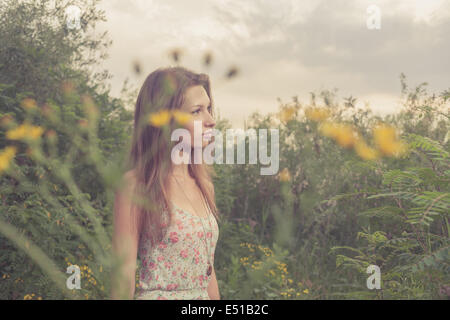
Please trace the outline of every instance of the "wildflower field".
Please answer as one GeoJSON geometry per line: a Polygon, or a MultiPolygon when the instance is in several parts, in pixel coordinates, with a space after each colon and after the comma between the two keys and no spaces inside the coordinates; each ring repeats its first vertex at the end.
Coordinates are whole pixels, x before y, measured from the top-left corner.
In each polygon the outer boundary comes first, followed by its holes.
{"type": "MultiPolygon", "coordinates": [[[[309,100],[279,101],[278,112],[266,114],[254,113],[246,122],[248,128],[260,129],[275,128],[280,132],[279,173],[271,176],[260,176],[260,164],[215,165],[215,199],[222,218],[215,257],[215,270],[222,299],[448,299],[450,295],[449,236],[450,178],[449,119],[450,89],[442,92],[428,92],[426,83],[412,85],[402,73],[399,78],[401,103],[399,112],[383,117],[373,114],[369,108],[356,108],[356,97],[340,98],[336,91],[324,90],[312,93],[309,100]],[[381,289],[369,289],[367,267],[377,265],[381,272],[381,289]]],[[[134,91],[124,91],[122,98],[113,98],[105,84],[109,72],[93,73],[91,68],[103,59],[109,45],[108,38],[91,32],[104,17],[93,2],[85,1],[90,10],[83,28],[71,32],[54,22],[63,16],[65,0],[54,8],[49,5],[38,6],[36,1],[11,1],[0,13],[0,299],[16,300],[77,299],[109,299],[113,264],[111,245],[114,190],[120,181],[121,168],[132,133],[133,110],[127,109],[137,99],[134,91]],[[70,290],[67,285],[67,267],[77,265],[81,271],[81,290],[70,290]]],[[[180,124],[188,120],[187,115],[178,113],[162,113],[149,115],[148,125],[165,127],[172,117],[180,124]]],[[[230,81],[239,76],[239,68],[231,65],[223,80],[230,81]]],[[[217,118],[217,129],[224,130],[232,126],[226,118],[217,118]]],[[[214,66],[213,56],[205,52],[203,59],[205,69],[214,66]]],[[[180,52],[172,51],[173,63],[181,63],[180,52]]]]}

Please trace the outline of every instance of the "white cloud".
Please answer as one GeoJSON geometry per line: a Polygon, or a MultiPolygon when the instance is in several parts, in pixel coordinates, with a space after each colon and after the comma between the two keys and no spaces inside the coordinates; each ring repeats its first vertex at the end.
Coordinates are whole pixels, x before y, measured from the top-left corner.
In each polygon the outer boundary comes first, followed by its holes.
{"type": "MultiPolygon", "coordinates": [[[[427,80],[432,88],[439,90],[448,87],[448,77],[450,49],[447,36],[450,31],[450,2],[441,0],[376,0],[382,11],[382,30],[369,32],[366,27],[366,8],[374,0],[290,0],[270,1],[259,0],[249,1],[225,0],[206,1],[160,0],[104,0],[103,5],[109,21],[105,25],[114,42],[106,66],[114,75],[113,88],[117,93],[124,78],[133,77],[131,66],[133,60],[137,59],[142,63],[145,75],[159,67],[171,64],[166,54],[172,47],[182,47],[186,50],[182,65],[201,72],[200,56],[208,49],[214,53],[215,62],[209,72],[216,92],[215,103],[221,107],[223,116],[237,121],[237,126],[242,125],[242,119],[256,110],[264,113],[277,111],[277,96],[286,101],[295,95],[306,98],[311,90],[338,88],[343,97],[351,95],[365,99],[374,99],[374,109],[396,112],[397,98],[400,94],[399,73],[404,72],[413,85],[427,80]],[[237,64],[241,70],[240,77],[231,83],[215,88],[224,73],[231,64],[237,64]]],[[[135,79],[137,86],[143,82],[143,76],[135,79]]]]}

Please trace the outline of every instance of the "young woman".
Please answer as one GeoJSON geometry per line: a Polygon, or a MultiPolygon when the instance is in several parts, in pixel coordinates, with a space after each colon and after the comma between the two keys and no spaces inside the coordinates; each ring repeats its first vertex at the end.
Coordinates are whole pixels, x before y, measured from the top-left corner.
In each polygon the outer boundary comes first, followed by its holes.
{"type": "Polygon", "coordinates": [[[214,190],[211,178],[212,169],[204,164],[194,164],[193,155],[196,147],[203,149],[209,144],[210,131],[215,127],[210,83],[208,75],[194,73],[182,67],[175,67],[156,70],[148,76],[141,89],[136,103],[133,138],[126,171],[120,187],[115,193],[114,218],[113,251],[121,263],[113,273],[112,298],[117,299],[206,299],[220,299],[218,286],[214,268],[214,254],[219,232],[217,221],[219,217],[214,198],[214,190]],[[171,158],[173,148],[178,142],[172,142],[170,136],[175,128],[183,128],[188,130],[191,136],[190,164],[176,164],[171,158]],[[194,145],[194,121],[201,121],[203,137],[201,146],[194,145]],[[167,115],[184,115],[188,113],[189,117],[177,122],[177,117],[172,117],[168,125],[164,126],[158,125],[158,121],[162,124],[167,115]],[[138,255],[142,263],[138,285],[134,282],[138,255]],[[149,122],[149,116],[157,114],[157,122],[149,122]]]}

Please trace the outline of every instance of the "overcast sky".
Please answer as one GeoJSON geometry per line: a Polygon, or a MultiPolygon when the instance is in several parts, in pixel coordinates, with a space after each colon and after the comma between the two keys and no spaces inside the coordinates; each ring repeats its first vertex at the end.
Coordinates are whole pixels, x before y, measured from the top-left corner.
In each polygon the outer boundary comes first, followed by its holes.
{"type": "Polygon", "coordinates": [[[254,111],[264,113],[277,111],[278,107],[277,97],[288,103],[293,96],[298,96],[301,102],[308,102],[309,92],[337,88],[340,99],[352,95],[358,98],[361,107],[368,101],[375,112],[385,114],[399,109],[400,89],[399,74],[404,72],[411,87],[427,81],[432,92],[440,92],[450,87],[450,0],[251,0],[247,1],[229,0],[104,0],[101,6],[105,10],[108,21],[100,27],[108,31],[113,44],[109,51],[109,57],[103,66],[115,76],[111,82],[113,93],[118,95],[124,81],[127,77],[136,87],[140,87],[148,74],[158,68],[172,65],[166,52],[175,47],[183,47],[182,65],[197,72],[207,72],[211,77],[214,103],[224,117],[230,119],[235,127],[242,127],[244,119],[254,111]],[[368,30],[366,23],[368,17],[367,8],[375,3],[381,10],[381,30],[368,30]],[[230,65],[237,65],[241,71],[239,77],[230,82],[220,81],[230,65]],[[214,54],[214,63],[209,70],[202,67],[201,58],[208,49],[214,54]],[[132,63],[136,60],[140,61],[143,71],[139,78],[132,72],[132,63]]]}

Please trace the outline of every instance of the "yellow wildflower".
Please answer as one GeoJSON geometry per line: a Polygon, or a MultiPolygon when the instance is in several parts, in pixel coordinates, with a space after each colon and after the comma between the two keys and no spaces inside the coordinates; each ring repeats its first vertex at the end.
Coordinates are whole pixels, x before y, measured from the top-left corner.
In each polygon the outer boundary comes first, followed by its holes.
{"type": "Polygon", "coordinates": [[[338,129],[338,125],[334,123],[330,122],[325,122],[320,125],[319,130],[321,133],[323,135],[327,137],[334,138],[338,129]]]}
{"type": "Polygon", "coordinates": [[[308,294],[309,292],[308,288],[307,290],[306,288],[303,292],[303,293],[308,294]]]}
{"type": "Polygon", "coordinates": [[[291,180],[291,176],[289,170],[286,168],[285,168],[280,172],[279,176],[279,180],[285,182],[286,182],[291,180]]]}
{"type": "Polygon", "coordinates": [[[313,121],[317,121],[318,122],[326,120],[330,115],[330,111],[328,109],[324,108],[308,108],[305,110],[305,114],[307,118],[313,121]]]}
{"type": "Polygon", "coordinates": [[[356,143],[357,139],[356,134],[351,126],[346,124],[334,123],[329,122],[325,122],[320,125],[319,130],[322,135],[332,138],[341,146],[345,148],[350,148],[356,143]]]}
{"type": "Polygon", "coordinates": [[[155,127],[161,127],[169,123],[171,117],[170,113],[166,110],[162,110],[162,111],[150,115],[149,120],[150,124],[155,127]]]}
{"type": "Polygon", "coordinates": [[[380,151],[387,156],[398,156],[406,152],[407,147],[405,143],[399,140],[397,140],[397,136],[395,128],[391,126],[385,124],[381,124],[376,126],[373,130],[373,135],[375,143],[380,151]]]}
{"type": "Polygon", "coordinates": [[[11,124],[14,120],[12,116],[10,115],[6,115],[1,118],[0,119],[0,125],[5,127],[11,124]]]}
{"type": "Polygon", "coordinates": [[[44,131],[43,128],[39,127],[33,126],[29,128],[29,137],[33,139],[33,140],[37,139],[41,137],[44,131]]]}
{"type": "Polygon", "coordinates": [[[183,125],[187,123],[191,120],[192,117],[191,114],[185,112],[181,112],[181,111],[176,110],[172,112],[172,114],[175,120],[181,125],[183,125]]]}
{"type": "Polygon", "coordinates": [[[294,107],[284,107],[279,113],[279,117],[281,121],[286,122],[290,121],[293,117],[295,114],[296,108],[294,107]]]}
{"type": "Polygon", "coordinates": [[[364,141],[360,140],[355,144],[355,150],[359,157],[360,157],[365,160],[373,160],[378,159],[379,155],[378,151],[373,148],[369,147],[364,141]]]}
{"type": "Polygon", "coordinates": [[[18,140],[22,139],[26,136],[28,127],[26,125],[22,125],[15,129],[7,131],[6,137],[11,140],[18,140]]]}
{"type": "Polygon", "coordinates": [[[345,125],[339,125],[338,128],[335,139],[339,145],[345,148],[348,148],[353,146],[356,141],[356,139],[353,130],[351,126],[345,125]]]}
{"type": "Polygon", "coordinates": [[[25,99],[21,102],[21,106],[25,109],[29,110],[34,109],[37,107],[36,102],[34,99],[28,98],[26,99],[25,99]]]}
{"type": "Polygon", "coordinates": [[[39,139],[44,131],[42,127],[33,126],[27,123],[22,124],[22,125],[15,129],[9,130],[6,135],[7,139],[12,140],[20,140],[28,138],[34,140],[39,139]]]}
{"type": "Polygon", "coordinates": [[[10,165],[11,160],[13,159],[17,152],[17,148],[13,146],[9,146],[11,147],[6,147],[3,152],[0,153],[0,172],[1,172],[8,169],[10,165]]]}

